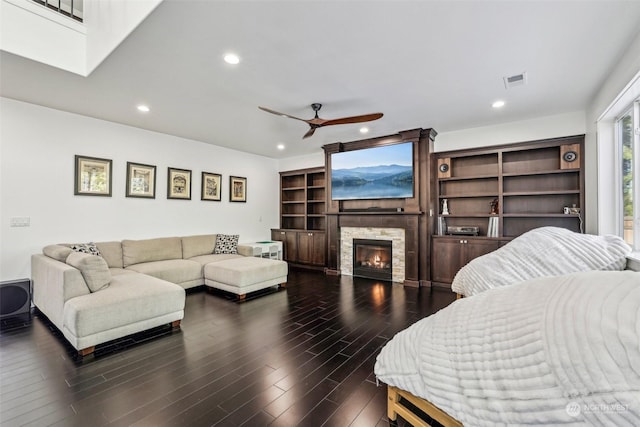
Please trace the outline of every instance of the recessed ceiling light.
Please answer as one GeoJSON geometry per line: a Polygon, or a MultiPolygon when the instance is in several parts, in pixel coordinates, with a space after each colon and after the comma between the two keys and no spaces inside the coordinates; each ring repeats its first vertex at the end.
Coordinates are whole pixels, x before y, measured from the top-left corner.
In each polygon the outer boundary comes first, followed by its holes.
{"type": "Polygon", "coordinates": [[[360,133],[365,134],[369,132],[369,128],[367,127],[363,127],[359,129],[360,133]]]}
{"type": "Polygon", "coordinates": [[[150,111],[150,108],[146,105],[138,105],[137,108],[140,112],[145,112],[145,113],[150,111]]]}
{"type": "Polygon", "coordinates": [[[230,64],[235,65],[239,63],[240,61],[239,57],[235,54],[231,53],[225,54],[224,61],[230,64]]]}
{"type": "Polygon", "coordinates": [[[493,108],[500,108],[504,106],[505,104],[505,102],[501,100],[497,100],[499,101],[495,101],[492,105],[493,108]]]}
{"type": "Polygon", "coordinates": [[[281,143],[277,145],[277,149],[279,150],[283,150],[285,149],[285,145],[281,143]]]}

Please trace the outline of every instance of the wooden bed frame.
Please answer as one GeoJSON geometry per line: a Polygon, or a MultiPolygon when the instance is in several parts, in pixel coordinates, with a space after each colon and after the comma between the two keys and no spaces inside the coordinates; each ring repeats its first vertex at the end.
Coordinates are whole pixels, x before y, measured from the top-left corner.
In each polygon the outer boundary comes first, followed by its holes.
{"type": "Polygon", "coordinates": [[[388,386],[388,398],[387,413],[390,420],[395,421],[399,415],[415,427],[430,427],[428,423],[415,414],[408,408],[402,404],[401,398],[406,400],[438,422],[445,427],[463,427],[462,423],[447,414],[439,408],[426,400],[415,396],[407,391],[404,391],[392,386],[388,386]]]}

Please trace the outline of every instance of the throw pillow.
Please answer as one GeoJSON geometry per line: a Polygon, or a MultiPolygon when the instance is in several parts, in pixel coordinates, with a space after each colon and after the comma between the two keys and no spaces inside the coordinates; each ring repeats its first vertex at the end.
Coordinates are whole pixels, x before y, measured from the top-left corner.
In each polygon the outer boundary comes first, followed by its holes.
{"type": "Polygon", "coordinates": [[[71,245],[71,249],[77,252],[85,253],[98,256],[101,256],[101,254],[97,247],[95,243],[91,242],[87,243],[78,243],[71,245]]]}
{"type": "Polygon", "coordinates": [[[239,235],[231,235],[217,234],[216,241],[213,254],[237,254],[237,250],[239,235]]]}
{"type": "Polygon", "coordinates": [[[69,254],[65,263],[79,269],[90,291],[95,292],[107,287],[110,282],[111,276],[109,268],[105,260],[99,256],[74,251],[69,254]]]}
{"type": "Polygon", "coordinates": [[[55,244],[53,245],[48,245],[43,248],[43,254],[58,261],[65,263],[66,259],[72,251],[71,247],[55,244]]]}

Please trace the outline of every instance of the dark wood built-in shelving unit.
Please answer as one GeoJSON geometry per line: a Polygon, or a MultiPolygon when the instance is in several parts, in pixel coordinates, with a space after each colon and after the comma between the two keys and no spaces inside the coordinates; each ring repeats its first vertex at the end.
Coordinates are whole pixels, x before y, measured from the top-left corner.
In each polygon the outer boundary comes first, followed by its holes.
{"type": "Polygon", "coordinates": [[[280,172],[280,229],[272,229],[272,240],[282,241],[284,249],[284,259],[294,265],[317,268],[324,268],[326,261],[326,212],[325,171],[323,167],[280,172]]]}
{"type": "Polygon", "coordinates": [[[583,232],[584,214],[584,135],[580,135],[478,149],[435,153],[436,206],[440,218],[444,218],[447,226],[470,226],[479,228],[479,236],[487,236],[490,217],[498,218],[498,235],[493,237],[456,236],[434,236],[432,251],[432,281],[450,283],[457,270],[473,258],[496,249],[510,240],[532,229],[543,226],[558,226],[578,232],[583,232]],[[581,208],[579,213],[564,213],[564,207],[581,208]],[[499,211],[491,214],[491,202],[498,200],[499,211]],[[442,215],[443,202],[446,198],[449,214],[442,215]],[[472,251],[468,248],[477,243],[472,251]]]}

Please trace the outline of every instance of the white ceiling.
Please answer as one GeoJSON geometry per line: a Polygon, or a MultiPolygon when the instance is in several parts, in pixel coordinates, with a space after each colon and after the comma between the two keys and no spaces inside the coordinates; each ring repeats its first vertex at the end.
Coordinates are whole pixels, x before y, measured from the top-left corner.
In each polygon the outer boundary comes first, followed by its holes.
{"type": "Polygon", "coordinates": [[[307,124],[259,111],[259,105],[304,118],[312,118],[311,102],[324,103],[319,117],[328,119],[383,111],[384,118],[370,123],[370,136],[380,136],[420,127],[446,132],[585,109],[611,69],[640,30],[640,1],[273,1],[165,1],[87,78],[3,52],[0,57],[0,92],[1,96],[275,158],[303,155],[321,151],[322,144],[363,139],[357,124],[322,127],[310,138],[302,140],[307,124]],[[506,90],[502,77],[527,71],[528,85],[506,90]],[[221,57],[230,50],[242,58],[237,67],[224,63],[221,57]],[[143,115],[134,109],[139,102],[149,104],[151,112],[143,115]],[[493,110],[490,104],[499,98],[507,102],[502,110],[493,110]],[[278,142],[287,145],[283,152],[276,149],[278,142]]]}

